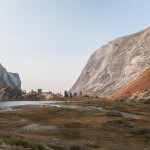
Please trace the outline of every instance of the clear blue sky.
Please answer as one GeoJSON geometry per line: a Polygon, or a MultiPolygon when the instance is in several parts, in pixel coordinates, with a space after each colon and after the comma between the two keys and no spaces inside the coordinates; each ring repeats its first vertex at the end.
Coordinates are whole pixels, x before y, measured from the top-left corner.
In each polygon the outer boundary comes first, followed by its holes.
{"type": "Polygon", "coordinates": [[[46,91],[50,90],[55,92],[60,91],[69,90],[80,74],[90,55],[104,44],[118,37],[133,33],[148,27],[150,27],[150,0],[0,0],[0,63],[11,72],[19,72],[22,82],[22,88],[27,90],[41,88],[46,91]]]}

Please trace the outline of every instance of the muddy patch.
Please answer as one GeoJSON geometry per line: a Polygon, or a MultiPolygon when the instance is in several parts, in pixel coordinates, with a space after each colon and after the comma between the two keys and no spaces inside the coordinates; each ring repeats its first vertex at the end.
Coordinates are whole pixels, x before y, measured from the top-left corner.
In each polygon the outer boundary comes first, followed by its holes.
{"type": "Polygon", "coordinates": [[[23,109],[15,109],[8,107],[0,109],[0,112],[4,112],[15,111],[21,111],[23,109]]]}

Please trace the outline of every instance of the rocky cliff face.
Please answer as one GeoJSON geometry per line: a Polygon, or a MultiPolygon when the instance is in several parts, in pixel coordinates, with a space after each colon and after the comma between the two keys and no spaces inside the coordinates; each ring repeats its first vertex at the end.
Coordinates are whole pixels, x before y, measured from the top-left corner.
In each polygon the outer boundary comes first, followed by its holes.
{"type": "Polygon", "coordinates": [[[91,93],[95,94],[99,96],[107,96],[112,94],[120,89],[125,85],[135,78],[146,69],[146,67],[150,65],[150,28],[144,30],[134,34],[119,38],[116,39],[103,46],[91,55],[91,56],[83,70],[80,76],[76,82],[70,90],[70,92],[74,93],[75,92],[91,93]]]}
{"type": "Polygon", "coordinates": [[[0,88],[7,86],[14,87],[19,87],[17,88],[21,89],[21,81],[19,75],[20,74],[14,73],[7,72],[7,71],[0,63],[0,88]]]}

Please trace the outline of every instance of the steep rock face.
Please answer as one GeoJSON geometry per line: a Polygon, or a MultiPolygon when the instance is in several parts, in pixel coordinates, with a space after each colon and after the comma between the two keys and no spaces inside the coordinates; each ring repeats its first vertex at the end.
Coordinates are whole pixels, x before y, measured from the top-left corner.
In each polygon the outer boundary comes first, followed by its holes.
{"type": "Polygon", "coordinates": [[[0,63],[0,88],[7,86],[14,87],[19,87],[17,88],[21,89],[21,81],[19,75],[20,74],[14,73],[7,72],[7,71],[0,63]]]}
{"type": "Polygon", "coordinates": [[[112,94],[120,89],[125,85],[136,77],[146,69],[146,67],[150,65],[150,28],[144,30],[134,34],[119,38],[116,39],[103,46],[98,50],[92,54],[86,65],[83,70],[80,76],[76,82],[70,90],[70,92],[74,93],[75,92],[91,93],[95,94],[99,96],[107,96],[112,94]]]}
{"type": "Polygon", "coordinates": [[[21,92],[20,88],[19,90],[18,87],[9,87],[11,86],[4,88],[0,88],[0,101],[11,100],[15,98],[20,98],[21,92]]]}

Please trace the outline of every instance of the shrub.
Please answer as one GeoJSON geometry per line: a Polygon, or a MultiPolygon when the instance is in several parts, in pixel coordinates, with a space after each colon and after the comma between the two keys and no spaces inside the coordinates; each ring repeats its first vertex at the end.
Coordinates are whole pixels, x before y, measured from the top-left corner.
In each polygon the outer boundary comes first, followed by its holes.
{"type": "Polygon", "coordinates": [[[144,102],[146,104],[150,104],[150,99],[149,99],[144,102]]]}
{"type": "Polygon", "coordinates": [[[68,97],[69,96],[67,91],[64,91],[64,97],[68,97]]]}
{"type": "Polygon", "coordinates": [[[150,129],[146,128],[138,127],[137,127],[133,128],[134,129],[130,132],[133,134],[140,135],[146,135],[150,134],[150,129]]]}
{"type": "Polygon", "coordinates": [[[86,145],[82,144],[73,144],[70,146],[70,150],[87,150],[88,149],[86,145]]]}
{"type": "Polygon", "coordinates": [[[12,137],[8,138],[4,137],[7,139],[4,140],[6,144],[16,146],[21,146],[27,148],[31,148],[33,150],[43,150],[44,148],[44,146],[42,144],[33,142],[29,142],[18,137],[12,137]]]}
{"type": "Polygon", "coordinates": [[[122,117],[122,114],[117,112],[114,112],[110,111],[112,112],[107,112],[106,114],[107,116],[118,117],[122,117]]]}

